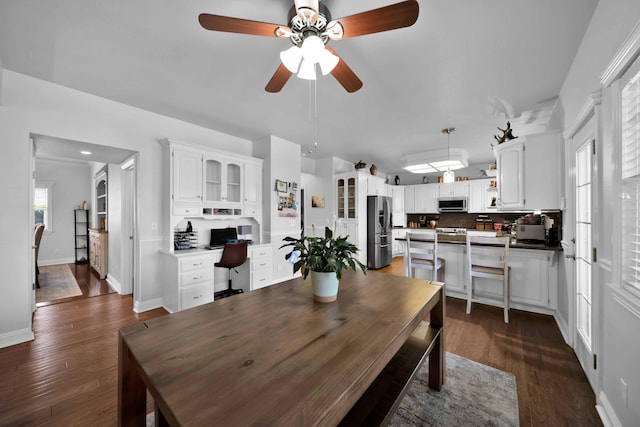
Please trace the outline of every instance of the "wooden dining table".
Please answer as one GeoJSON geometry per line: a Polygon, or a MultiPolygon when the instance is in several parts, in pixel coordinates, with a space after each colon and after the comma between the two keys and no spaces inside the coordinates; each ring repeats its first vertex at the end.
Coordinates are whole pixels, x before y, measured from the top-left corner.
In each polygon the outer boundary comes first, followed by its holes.
{"type": "Polygon", "coordinates": [[[309,280],[297,278],[124,328],[119,330],[118,424],[124,426],[145,426],[147,389],[153,398],[155,406],[156,426],[200,426],[205,425],[238,426],[377,425],[386,423],[393,414],[413,377],[428,357],[430,387],[439,391],[444,381],[444,335],[445,301],[443,284],[371,271],[367,273],[348,271],[342,275],[337,301],[330,303],[313,302],[309,280]]]}

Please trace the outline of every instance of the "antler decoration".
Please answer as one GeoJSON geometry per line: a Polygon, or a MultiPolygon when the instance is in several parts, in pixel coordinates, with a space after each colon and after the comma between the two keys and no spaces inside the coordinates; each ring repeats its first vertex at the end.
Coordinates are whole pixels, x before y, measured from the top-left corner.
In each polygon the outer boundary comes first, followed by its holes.
{"type": "Polygon", "coordinates": [[[502,144],[503,142],[518,138],[517,136],[513,136],[511,126],[509,121],[508,120],[506,129],[496,128],[499,130],[503,133],[499,138],[496,134],[494,137],[498,142],[498,144],[502,144]]]}

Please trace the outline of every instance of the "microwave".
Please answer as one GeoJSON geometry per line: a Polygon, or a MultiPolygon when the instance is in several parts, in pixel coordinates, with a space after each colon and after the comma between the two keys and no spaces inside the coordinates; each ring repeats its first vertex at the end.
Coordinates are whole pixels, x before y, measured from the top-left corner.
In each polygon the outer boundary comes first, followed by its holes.
{"type": "Polygon", "coordinates": [[[442,197],[438,199],[438,212],[467,212],[467,197],[442,197]]]}

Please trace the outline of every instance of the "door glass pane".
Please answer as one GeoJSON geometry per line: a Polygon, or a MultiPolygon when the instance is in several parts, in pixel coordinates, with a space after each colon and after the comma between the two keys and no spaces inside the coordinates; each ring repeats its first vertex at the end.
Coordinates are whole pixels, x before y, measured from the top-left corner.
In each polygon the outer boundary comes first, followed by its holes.
{"type": "Polygon", "coordinates": [[[592,325],[591,318],[592,296],[592,274],[591,270],[592,254],[592,244],[591,239],[592,235],[591,220],[591,194],[592,190],[591,181],[592,177],[591,162],[591,139],[578,149],[576,153],[576,258],[576,315],[578,331],[587,349],[591,352],[592,344],[592,325]]]}
{"type": "Polygon", "coordinates": [[[232,202],[240,202],[241,198],[241,169],[240,165],[231,163],[227,165],[227,201],[232,202]]]}
{"type": "Polygon", "coordinates": [[[215,160],[210,159],[206,161],[205,169],[206,167],[205,176],[205,199],[208,201],[221,201],[221,178],[222,172],[221,163],[215,160]]]}

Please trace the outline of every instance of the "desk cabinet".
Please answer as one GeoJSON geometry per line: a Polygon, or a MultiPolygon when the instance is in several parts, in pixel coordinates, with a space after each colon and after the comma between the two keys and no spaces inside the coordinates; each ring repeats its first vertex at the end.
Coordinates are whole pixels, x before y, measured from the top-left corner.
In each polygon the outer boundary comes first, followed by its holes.
{"type": "Polygon", "coordinates": [[[165,279],[164,307],[170,312],[180,311],[213,301],[214,297],[214,263],[220,259],[221,251],[211,251],[211,252],[188,255],[178,257],[165,254],[168,259],[163,262],[165,268],[164,281],[165,279]]]}
{"type": "Polygon", "coordinates": [[[250,290],[256,290],[271,285],[272,281],[272,247],[264,245],[259,247],[252,247],[249,252],[251,268],[250,275],[251,275],[250,290]]]}
{"type": "Polygon", "coordinates": [[[105,279],[108,271],[108,233],[103,230],[89,229],[90,261],[90,265],[96,272],[100,279],[105,279]]]}

